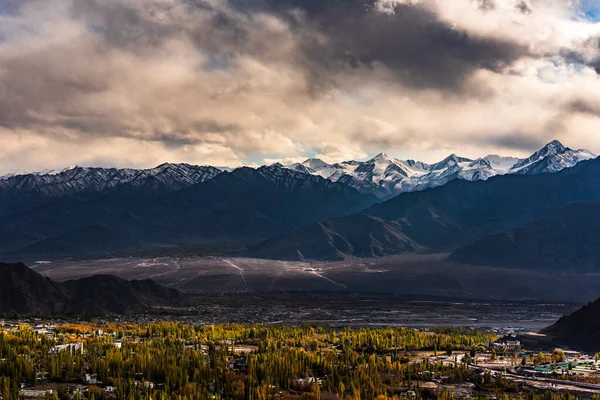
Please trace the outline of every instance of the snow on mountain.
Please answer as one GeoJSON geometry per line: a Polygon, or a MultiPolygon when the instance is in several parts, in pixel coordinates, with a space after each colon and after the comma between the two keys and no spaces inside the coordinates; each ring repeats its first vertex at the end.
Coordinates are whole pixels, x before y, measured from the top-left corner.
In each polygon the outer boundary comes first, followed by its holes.
{"type": "Polygon", "coordinates": [[[320,176],[326,179],[328,179],[337,172],[346,169],[339,164],[332,165],[325,162],[317,158],[310,158],[305,161],[301,164],[293,164],[297,167],[292,169],[301,172],[300,166],[305,167],[311,174],[320,176]]]}
{"type": "Polygon", "coordinates": [[[223,171],[213,167],[197,166],[186,164],[163,164],[155,168],[139,170],[127,168],[123,169],[109,168],[93,168],[74,166],[58,171],[53,170],[36,173],[12,175],[0,181],[0,188],[10,192],[29,193],[37,193],[47,196],[57,197],[87,191],[100,191],[117,187],[127,184],[133,187],[162,188],[162,190],[179,190],[210,179],[223,171]]]}
{"type": "Polygon", "coordinates": [[[490,155],[474,160],[458,156],[453,154],[441,161],[430,165],[419,161],[409,160],[399,160],[382,153],[366,161],[346,161],[342,163],[330,164],[315,158],[309,159],[301,164],[296,164],[285,167],[296,171],[321,176],[330,180],[346,184],[363,193],[373,192],[380,198],[385,199],[400,193],[426,189],[443,185],[452,180],[457,179],[472,181],[486,180],[494,176],[508,174],[535,174],[547,172],[555,172],[571,167],[584,160],[597,157],[587,150],[570,150],[557,141],[553,141],[527,159],[490,155]]]}
{"type": "Polygon", "coordinates": [[[573,150],[563,145],[559,141],[554,140],[531,156],[515,164],[509,171],[509,173],[520,174],[524,175],[529,174],[554,173],[566,168],[572,167],[582,161],[588,160],[597,157],[592,153],[584,149],[577,150],[573,150]]]}
{"type": "Polygon", "coordinates": [[[152,177],[161,183],[167,188],[171,190],[179,190],[211,179],[222,172],[214,167],[197,166],[186,164],[174,164],[166,163],[152,169],[145,170],[130,182],[134,184],[145,181],[148,177],[152,177]]]}
{"type": "Polygon", "coordinates": [[[404,161],[399,161],[402,163],[407,167],[416,172],[421,172],[425,173],[431,169],[431,165],[424,163],[420,161],[411,160],[408,160],[404,161]]]}
{"type": "Polygon", "coordinates": [[[381,153],[373,158],[357,166],[351,174],[359,180],[371,186],[373,190],[380,197],[385,197],[389,195],[403,190],[404,184],[409,183],[411,177],[416,175],[415,171],[409,169],[406,165],[384,153],[381,153]]]}
{"type": "Polygon", "coordinates": [[[489,155],[483,158],[489,163],[490,167],[497,171],[507,172],[511,168],[521,160],[515,157],[505,157],[497,155],[489,155]]]}
{"type": "MultiPolygon", "coordinates": [[[[512,174],[535,174],[556,172],[597,156],[586,150],[572,150],[564,146],[558,141],[553,141],[526,159],[490,155],[473,160],[452,154],[440,162],[429,164],[413,160],[398,160],[382,152],[367,161],[353,160],[332,164],[316,158],[311,158],[301,163],[286,165],[275,163],[272,167],[284,168],[301,174],[317,176],[347,185],[364,194],[374,194],[381,199],[386,199],[401,193],[441,186],[455,179],[474,181],[485,180],[497,175],[512,174]]],[[[72,166],[59,171],[51,170],[28,174],[13,174],[0,177],[0,188],[6,193],[37,193],[48,196],[61,196],[86,191],[100,191],[121,186],[160,192],[179,190],[213,178],[223,172],[223,168],[166,163],[154,168],[144,169],[89,168],[77,166],[72,166]]]]}
{"type": "Polygon", "coordinates": [[[469,159],[461,157],[456,156],[455,154],[452,154],[445,159],[439,162],[432,165],[430,169],[432,171],[442,170],[446,170],[450,168],[461,167],[467,165],[473,161],[469,159]]]}
{"type": "Polygon", "coordinates": [[[280,163],[275,163],[277,164],[273,164],[273,166],[277,166],[282,168],[286,168],[297,172],[314,175],[316,171],[311,168],[308,167],[303,164],[299,163],[292,164],[287,166],[285,166],[280,163]]]}

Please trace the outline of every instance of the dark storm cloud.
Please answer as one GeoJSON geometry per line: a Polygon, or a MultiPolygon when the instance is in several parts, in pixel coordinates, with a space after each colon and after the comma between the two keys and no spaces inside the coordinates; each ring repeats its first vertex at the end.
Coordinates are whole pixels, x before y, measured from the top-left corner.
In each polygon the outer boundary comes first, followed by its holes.
{"type": "Polygon", "coordinates": [[[94,159],[154,166],[168,159],[233,164],[260,161],[261,154],[288,160],[316,152],[330,161],[368,156],[366,152],[452,148],[458,143],[497,152],[507,148],[529,151],[560,135],[579,135],[582,148],[597,120],[591,107],[599,80],[589,69],[570,68],[566,62],[578,62],[600,71],[598,33],[585,22],[566,20],[567,10],[559,0],[533,1],[534,9],[516,0],[272,0],[19,0],[0,10],[0,164],[0,172],[19,161],[36,169],[94,159]],[[538,28],[547,25],[550,38],[540,38],[538,28]],[[570,51],[557,55],[559,48],[568,46],[570,51]]]}
{"type": "Polygon", "coordinates": [[[108,45],[120,47],[126,47],[132,50],[158,45],[163,39],[175,33],[176,27],[162,25],[153,21],[151,16],[147,17],[142,17],[139,10],[124,3],[112,3],[95,0],[74,0],[72,9],[73,19],[86,21],[90,30],[96,34],[102,36],[108,45]]]}
{"type": "MultiPolygon", "coordinates": [[[[323,41],[307,35],[303,39],[303,49],[309,71],[314,79],[321,80],[344,68],[349,69],[370,68],[377,64],[387,66],[402,83],[413,87],[436,88],[452,90],[458,89],[472,72],[480,68],[499,70],[527,54],[527,50],[520,45],[500,39],[482,38],[453,27],[442,21],[433,8],[420,5],[396,5],[390,13],[378,12],[373,1],[342,0],[322,1],[313,0],[259,1],[253,2],[233,2],[248,11],[257,9],[275,12],[291,21],[299,30],[322,32],[328,40],[323,41]],[[299,26],[296,14],[291,10],[302,10],[306,17],[299,26]]],[[[478,0],[480,8],[489,9],[494,6],[492,0],[478,0]]]]}
{"type": "Polygon", "coordinates": [[[452,89],[459,88],[467,77],[478,68],[498,69],[514,61],[524,54],[524,50],[513,44],[499,40],[477,38],[440,22],[435,14],[425,9],[409,6],[397,6],[393,16],[373,11],[357,10],[343,18],[337,20],[326,28],[332,39],[329,47],[323,51],[317,47],[318,54],[330,54],[334,60],[344,60],[350,65],[357,66],[370,65],[379,62],[391,69],[405,84],[418,87],[434,87],[452,89]]]}
{"type": "Polygon", "coordinates": [[[529,152],[540,148],[554,138],[551,133],[548,137],[542,137],[535,135],[533,135],[529,132],[512,132],[508,133],[492,135],[483,133],[474,137],[470,138],[469,143],[479,143],[485,145],[497,146],[503,148],[529,152]]]}
{"type": "MultiPolygon", "coordinates": [[[[334,85],[339,73],[347,70],[370,69],[377,65],[386,66],[402,84],[420,88],[459,89],[472,72],[480,68],[499,70],[526,54],[525,48],[505,40],[479,37],[448,25],[439,18],[434,9],[425,6],[397,5],[390,14],[377,11],[373,1],[345,0],[231,0],[234,9],[252,16],[258,12],[275,15],[289,23],[302,51],[297,60],[298,65],[304,67],[314,86],[334,85]]],[[[78,17],[85,17],[110,44],[129,47],[136,51],[142,48],[155,46],[174,35],[181,34],[190,35],[200,50],[219,57],[228,57],[247,53],[261,57],[276,58],[277,38],[264,37],[265,43],[250,40],[246,22],[214,9],[211,18],[199,26],[161,25],[159,16],[139,15],[140,11],[122,4],[107,5],[96,0],[76,0],[73,13],[78,17]]],[[[211,10],[210,4],[199,0],[185,2],[191,10],[211,10]]],[[[485,11],[493,8],[493,0],[478,0],[479,7],[485,11]]]]}
{"type": "Polygon", "coordinates": [[[594,69],[600,76],[600,37],[594,37],[587,40],[581,48],[577,50],[573,49],[563,49],[561,52],[561,56],[565,58],[568,62],[582,64],[594,69]],[[587,56],[583,53],[594,54],[594,56],[587,56]]]}
{"type": "Polygon", "coordinates": [[[594,104],[589,101],[581,99],[579,100],[575,100],[569,103],[569,111],[582,114],[600,118],[600,103],[594,104]]]}

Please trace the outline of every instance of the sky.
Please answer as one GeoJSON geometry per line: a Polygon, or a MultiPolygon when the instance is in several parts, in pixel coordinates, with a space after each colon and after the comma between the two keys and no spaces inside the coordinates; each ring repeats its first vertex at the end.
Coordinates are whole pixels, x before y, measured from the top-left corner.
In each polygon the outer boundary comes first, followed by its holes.
{"type": "Polygon", "coordinates": [[[167,161],[222,166],[257,165],[275,162],[290,163],[317,156],[327,161],[363,159],[383,151],[399,158],[434,162],[454,153],[473,158],[490,154],[525,156],[556,138],[571,148],[585,148],[600,154],[600,1],[594,0],[55,0],[0,0],[0,173],[58,168],[75,164],[88,166],[151,167],[167,161]]]}

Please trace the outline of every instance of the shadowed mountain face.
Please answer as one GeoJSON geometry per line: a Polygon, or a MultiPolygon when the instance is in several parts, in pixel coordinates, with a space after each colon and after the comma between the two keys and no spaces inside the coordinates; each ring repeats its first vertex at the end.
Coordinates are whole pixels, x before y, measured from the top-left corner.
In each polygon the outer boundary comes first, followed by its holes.
{"type": "Polygon", "coordinates": [[[543,330],[543,332],[554,337],[556,342],[570,346],[579,349],[591,352],[600,352],[600,298],[594,302],[588,304],[577,311],[569,315],[562,318],[551,326],[543,330]]]}
{"type": "Polygon", "coordinates": [[[484,237],[472,243],[453,252],[449,259],[453,261],[469,264],[502,267],[532,268],[548,270],[563,270],[577,269],[585,271],[600,270],[600,204],[574,203],[557,210],[546,217],[520,228],[484,237]]]}
{"type": "Polygon", "coordinates": [[[150,280],[138,281],[128,281],[112,276],[106,276],[98,275],[73,281],[59,283],[43,277],[23,264],[8,264],[0,263],[0,312],[5,313],[30,314],[65,314],[84,315],[126,314],[147,312],[153,306],[179,306],[184,300],[182,294],[176,290],[164,288],[150,280]]]}
{"type": "Polygon", "coordinates": [[[595,156],[584,150],[570,150],[555,140],[525,160],[493,156],[472,160],[452,155],[436,164],[396,160],[382,153],[370,160],[328,164],[315,158],[290,166],[275,165],[256,169],[240,168],[227,172],[214,168],[177,164],[166,164],[147,170],[88,168],[74,167],[58,173],[20,175],[0,178],[0,256],[8,260],[94,256],[219,243],[223,248],[235,244],[239,250],[250,245],[249,256],[268,258],[338,260],[347,257],[377,257],[412,252],[449,252],[479,241],[454,256],[460,262],[509,267],[540,266],[586,265],[595,263],[593,251],[586,248],[595,239],[586,237],[595,230],[586,216],[571,213],[561,219],[565,229],[579,232],[578,240],[562,240],[563,229],[548,237],[552,222],[518,231],[573,202],[600,203],[600,160],[584,161],[595,156]],[[490,260],[485,259],[509,248],[515,234],[520,235],[510,260],[507,255],[490,260]],[[411,190],[385,202],[377,204],[378,198],[398,191],[411,190]],[[568,252],[585,255],[586,259],[576,259],[568,252]]]}
{"type": "Polygon", "coordinates": [[[196,166],[185,164],[170,164],[166,163],[151,169],[142,170],[107,168],[87,168],[76,166],[57,172],[49,171],[45,173],[37,173],[11,176],[0,179],[0,215],[12,213],[28,209],[45,204],[55,199],[78,195],[93,196],[115,191],[144,193],[148,195],[157,194],[163,194],[179,190],[210,180],[222,172],[220,169],[208,166],[196,166]]]}
{"type": "MultiPolygon", "coordinates": [[[[600,203],[600,160],[581,162],[575,167],[556,173],[530,176],[510,175],[493,178],[483,182],[452,181],[442,187],[423,191],[403,194],[383,203],[377,204],[361,213],[320,223],[331,228],[327,236],[336,236],[361,235],[366,238],[376,235],[382,224],[366,227],[363,222],[366,215],[377,218],[395,233],[387,236],[391,242],[387,244],[388,253],[414,251],[403,244],[408,240],[417,249],[424,249],[430,252],[445,252],[468,244],[484,236],[514,229],[531,223],[573,202],[600,203]]],[[[300,254],[306,254],[315,246],[313,234],[307,234],[319,230],[314,224],[311,228],[303,228],[277,240],[273,239],[258,246],[256,254],[274,254],[295,258],[300,254]],[[269,249],[271,244],[277,249],[269,249]]],[[[368,255],[363,251],[357,251],[352,247],[336,248],[335,253],[347,256],[368,255]]],[[[583,215],[570,224],[571,229],[576,229],[578,222],[582,224],[590,223],[583,215]]],[[[593,231],[593,227],[587,226],[587,232],[593,231]]]]}
{"type": "Polygon", "coordinates": [[[363,257],[379,257],[394,254],[420,251],[422,247],[401,233],[395,223],[387,222],[379,218],[362,214],[352,216],[352,224],[347,224],[345,218],[332,219],[312,224],[289,234],[268,240],[251,249],[253,255],[260,258],[275,259],[304,259],[341,260],[348,254],[363,257]],[[296,254],[290,254],[290,249],[297,249],[296,254]]]}
{"type": "Polygon", "coordinates": [[[114,276],[102,275],[64,282],[67,294],[72,299],[67,309],[69,313],[77,315],[87,314],[92,315],[145,313],[152,306],[177,306],[183,304],[183,296],[177,290],[165,288],[151,280],[139,280],[127,281],[114,276]]]}
{"type": "Polygon", "coordinates": [[[63,286],[59,284],[41,276],[23,264],[6,264],[0,263],[0,312],[7,313],[30,314],[50,314],[58,312],[68,307],[69,300],[65,294],[63,286]]]}
{"type": "Polygon", "coordinates": [[[375,196],[361,194],[348,186],[321,178],[275,167],[264,167],[258,169],[244,168],[222,173],[210,180],[179,190],[166,193],[135,190],[128,183],[117,190],[90,193],[84,192],[4,216],[0,220],[0,232],[5,239],[0,244],[0,252],[13,258],[24,255],[48,256],[101,254],[112,251],[150,246],[208,242],[257,240],[287,232],[308,223],[333,216],[347,215],[374,204],[375,196]]]}

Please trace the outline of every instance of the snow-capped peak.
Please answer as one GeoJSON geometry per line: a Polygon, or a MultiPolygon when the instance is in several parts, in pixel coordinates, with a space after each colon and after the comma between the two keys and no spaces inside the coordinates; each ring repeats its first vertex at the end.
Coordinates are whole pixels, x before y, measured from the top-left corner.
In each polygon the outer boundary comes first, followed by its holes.
{"type": "Polygon", "coordinates": [[[368,161],[379,162],[396,162],[398,161],[389,156],[385,153],[384,154],[383,152],[378,154],[368,161]]]}
{"type": "Polygon", "coordinates": [[[541,151],[545,151],[549,153],[555,153],[562,152],[566,150],[566,148],[561,142],[557,140],[553,140],[544,147],[541,151]]]}
{"type": "Polygon", "coordinates": [[[283,165],[280,163],[276,163],[272,165],[290,169],[294,171],[303,173],[308,174],[314,174],[315,170],[303,164],[299,163],[295,163],[287,166],[283,165]]]}
{"type": "Polygon", "coordinates": [[[440,170],[454,167],[458,166],[463,163],[469,163],[473,161],[473,160],[466,158],[460,157],[453,153],[447,157],[443,160],[431,166],[431,170],[440,170]]]}
{"type": "Polygon", "coordinates": [[[58,173],[70,171],[75,169],[80,168],[80,166],[75,164],[73,165],[71,165],[65,168],[58,173]]]}
{"type": "Polygon", "coordinates": [[[365,161],[352,160],[334,164],[329,164],[319,159],[309,159],[301,164],[288,165],[287,168],[301,172],[319,175],[330,180],[347,184],[362,192],[372,192],[382,199],[404,192],[426,189],[442,185],[453,179],[460,179],[472,181],[486,180],[493,176],[511,173],[530,173],[555,172],[574,165],[580,161],[596,157],[587,150],[570,150],[556,140],[549,143],[529,158],[524,160],[514,157],[508,157],[491,154],[474,160],[453,154],[434,164],[428,164],[413,160],[398,160],[383,152],[365,161]]]}
{"type": "MultiPolygon", "coordinates": [[[[452,154],[434,165],[412,160],[398,160],[383,152],[365,161],[352,160],[331,164],[317,158],[310,158],[301,163],[288,165],[274,164],[271,169],[279,174],[285,169],[308,175],[316,175],[334,182],[339,182],[350,186],[363,193],[371,193],[383,199],[405,192],[426,189],[442,185],[454,179],[460,179],[472,181],[485,180],[496,175],[553,173],[573,166],[582,161],[597,157],[587,150],[571,150],[555,139],[526,159],[489,155],[473,160],[452,154]]],[[[134,169],[100,168],[84,168],[74,165],[62,170],[49,170],[28,174],[11,174],[0,177],[0,188],[11,188],[23,191],[36,191],[54,196],[69,194],[79,191],[112,189],[124,184],[135,187],[154,188],[165,191],[178,190],[210,179],[228,169],[193,165],[164,163],[154,168],[138,170],[134,169]]]]}
{"type": "Polygon", "coordinates": [[[594,154],[586,150],[573,150],[564,146],[559,141],[554,140],[535,153],[531,156],[518,162],[510,169],[509,173],[524,174],[553,173],[573,166],[582,161],[597,157],[594,154]]]}
{"type": "MultiPolygon", "coordinates": [[[[343,168],[339,165],[332,165],[327,163],[320,159],[316,158],[310,158],[305,160],[301,165],[307,168],[308,172],[315,174],[327,179],[333,175],[339,170],[343,168]]],[[[295,170],[300,170],[296,166],[295,170]]]]}
{"type": "Polygon", "coordinates": [[[320,159],[316,158],[310,158],[306,160],[301,164],[316,171],[318,171],[325,168],[330,168],[332,165],[329,164],[320,159]]]}
{"type": "Polygon", "coordinates": [[[492,167],[489,161],[485,158],[478,158],[470,163],[468,166],[470,168],[489,168],[491,169],[492,167]]]}
{"type": "Polygon", "coordinates": [[[567,150],[558,140],[554,140],[529,157],[516,163],[512,168],[512,170],[517,170],[536,162],[538,162],[549,156],[565,152],[567,150]]]}

